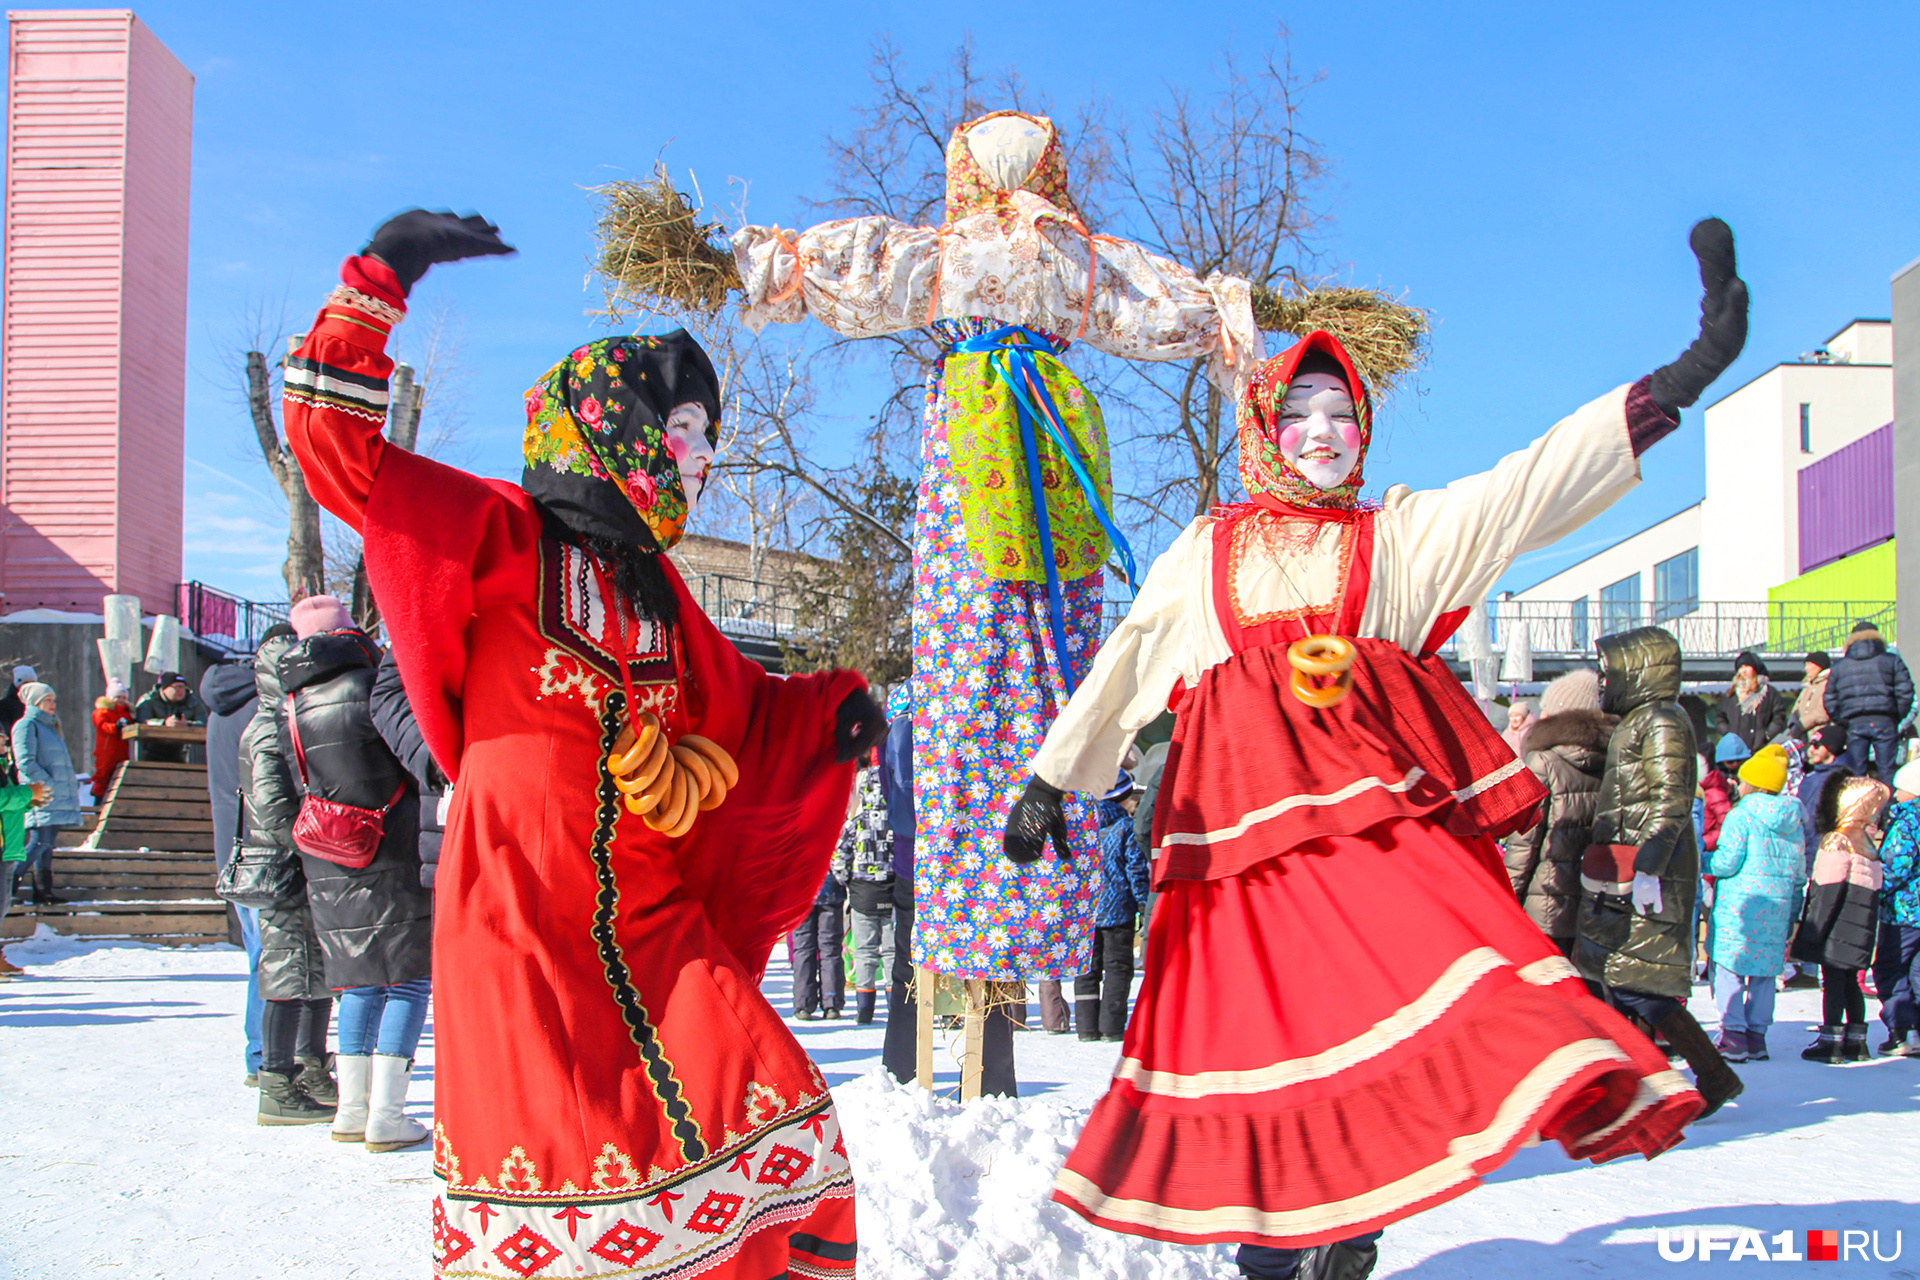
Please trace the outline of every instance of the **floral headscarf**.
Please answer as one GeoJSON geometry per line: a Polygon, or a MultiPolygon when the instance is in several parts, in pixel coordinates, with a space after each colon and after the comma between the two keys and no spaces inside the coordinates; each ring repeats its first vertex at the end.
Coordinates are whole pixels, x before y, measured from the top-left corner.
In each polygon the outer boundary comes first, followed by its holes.
{"type": "Polygon", "coordinates": [[[664,335],[606,337],[579,347],[553,367],[526,394],[523,487],[576,533],[609,538],[662,552],[677,544],[685,531],[688,503],[678,463],[667,446],[664,426],[674,406],[690,402],[704,405],[709,416],[708,439],[716,441],[719,419],[718,384],[710,360],[695,340],[682,329],[664,335]]]}
{"type": "Polygon", "coordinates": [[[1039,159],[1017,188],[1039,195],[1062,210],[1077,217],[1079,212],[1068,188],[1066,164],[1057,129],[1048,117],[1003,109],[963,123],[952,133],[946,152],[947,187],[946,218],[949,223],[976,213],[997,210],[1001,188],[984,170],[972,152],[967,133],[976,126],[998,117],[1020,116],[1043,128],[1048,138],[1039,159]]]}
{"type": "Polygon", "coordinates": [[[1285,351],[1264,361],[1255,371],[1237,409],[1241,479],[1250,496],[1267,495],[1296,507],[1352,510],[1364,482],[1363,468],[1372,428],[1371,396],[1343,346],[1329,332],[1313,331],[1285,351]],[[1330,360],[1342,370],[1352,397],[1361,438],[1360,455],[1346,481],[1332,489],[1320,489],[1297,470],[1280,451],[1278,415],[1293,377],[1311,355],[1330,360]]]}

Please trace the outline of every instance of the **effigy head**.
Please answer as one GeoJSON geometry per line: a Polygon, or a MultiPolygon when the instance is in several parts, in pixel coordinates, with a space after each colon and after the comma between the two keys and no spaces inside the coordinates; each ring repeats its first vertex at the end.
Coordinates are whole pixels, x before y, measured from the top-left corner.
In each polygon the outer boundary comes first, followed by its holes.
{"type": "Polygon", "coordinates": [[[1315,331],[1256,368],[1237,410],[1241,478],[1250,495],[1267,495],[1298,507],[1353,508],[1364,481],[1363,464],[1372,429],[1372,403],[1368,390],[1340,341],[1324,331],[1315,331]]]}
{"type": "Polygon", "coordinates": [[[576,534],[663,552],[681,540],[691,508],[698,501],[712,463],[720,419],[719,384],[708,355],[684,329],[662,335],[608,337],[575,348],[526,392],[523,487],[576,534]]]}
{"type": "Polygon", "coordinates": [[[946,221],[953,222],[970,215],[998,209],[1000,194],[1016,190],[1030,191],[1076,217],[1078,209],[1069,191],[1065,158],[1057,130],[1050,118],[1005,109],[982,116],[956,128],[947,147],[946,221]]]}

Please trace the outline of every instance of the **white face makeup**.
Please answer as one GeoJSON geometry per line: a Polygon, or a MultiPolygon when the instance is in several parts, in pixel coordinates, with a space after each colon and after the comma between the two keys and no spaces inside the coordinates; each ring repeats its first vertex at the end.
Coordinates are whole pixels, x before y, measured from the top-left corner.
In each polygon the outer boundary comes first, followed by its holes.
{"type": "Polygon", "coordinates": [[[1308,373],[1295,376],[1280,409],[1278,445],[1283,456],[1311,483],[1323,490],[1336,488],[1347,480],[1360,460],[1361,436],[1354,404],[1345,383],[1333,374],[1308,373]]]}
{"type": "Polygon", "coordinates": [[[689,402],[676,406],[669,415],[665,425],[666,446],[679,465],[690,513],[697,504],[714,454],[714,446],[708,441],[707,430],[709,421],[706,409],[701,404],[689,402]]]}

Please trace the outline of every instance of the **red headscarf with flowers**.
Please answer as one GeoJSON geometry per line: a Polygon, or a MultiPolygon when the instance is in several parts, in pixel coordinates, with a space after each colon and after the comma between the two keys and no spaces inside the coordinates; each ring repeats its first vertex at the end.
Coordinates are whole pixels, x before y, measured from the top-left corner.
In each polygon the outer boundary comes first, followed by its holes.
{"type": "Polygon", "coordinates": [[[1295,507],[1351,510],[1364,483],[1363,468],[1372,428],[1372,406],[1369,392],[1344,347],[1329,332],[1315,330],[1283,352],[1268,359],[1256,368],[1237,409],[1241,481],[1256,501],[1263,495],[1295,507]],[[1290,385],[1303,365],[1336,369],[1347,384],[1360,434],[1360,455],[1345,482],[1331,489],[1319,488],[1298,471],[1279,449],[1279,415],[1290,385]]]}
{"type": "Polygon", "coordinates": [[[573,531],[660,551],[670,549],[683,535],[689,507],[678,462],[666,443],[665,423],[675,406],[696,402],[707,409],[709,442],[716,441],[720,414],[717,380],[706,352],[682,329],[664,335],[606,337],[577,348],[552,368],[526,394],[523,487],[573,531]]]}

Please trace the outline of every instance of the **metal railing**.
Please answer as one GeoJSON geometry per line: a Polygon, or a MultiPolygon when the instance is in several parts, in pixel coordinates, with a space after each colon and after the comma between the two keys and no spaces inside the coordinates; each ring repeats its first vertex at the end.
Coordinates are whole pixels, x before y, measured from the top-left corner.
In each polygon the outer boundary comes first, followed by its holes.
{"type": "Polygon", "coordinates": [[[1847,633],[1857,621],[1872,621],[1889,641],[1895,640],[1894,605],[1891,601],[1803,601],[1622,603],[1582,601],[1565,602],[1504,600],[1487,605],[1493,646],[1502,649],[1516,622],[1525,620],[1533,653],[1550,656],[1592,656],[1595,638],[1652,624],[1671,631],[1689,657],[1722,656],[1730,659],[1743,651],[1779,655],[1801,655],[1816,649],[1838,650],[1845,647],[1847,633]]]}
{"type": "Polygon", "coordinates": [[[196,581],[178,584],[176,595],[177,613],[185,629],[200,640],[231,652],[252,652],[267,629],[287,619],[289,605],[284,602],[254,602],[223,592],[196,581]]]}
{"type": "Polygon", "coordinates": [[[686,576],[685,581],[702,608],[723,633],[774,641],[807,639],[833,619],[844,616],[845,606],[829,594],[828,617],[819,617],[820,593],[773,580],[710,573],[686,576]]]}

